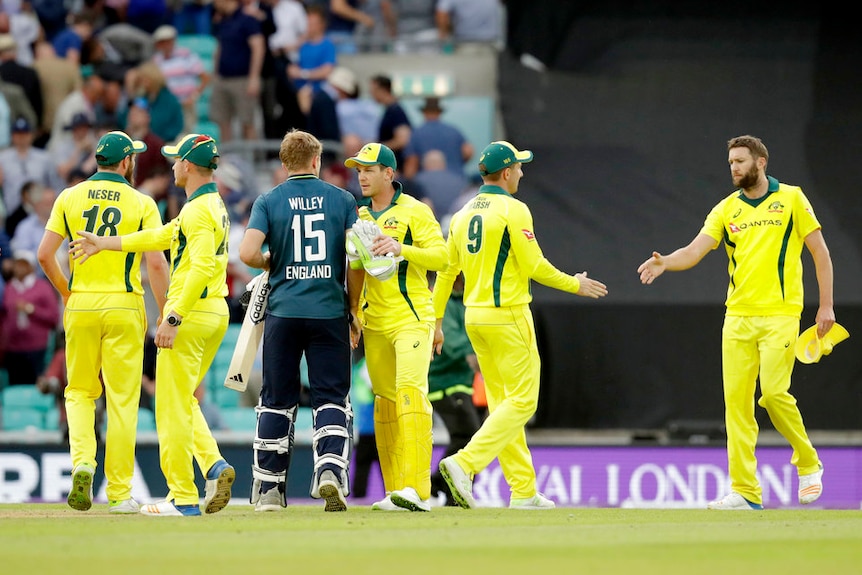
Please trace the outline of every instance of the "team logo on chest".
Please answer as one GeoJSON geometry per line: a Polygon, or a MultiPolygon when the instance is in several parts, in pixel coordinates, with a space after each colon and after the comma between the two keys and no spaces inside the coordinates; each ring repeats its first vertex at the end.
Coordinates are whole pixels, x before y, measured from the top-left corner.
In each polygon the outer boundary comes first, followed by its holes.
{"type": "Polygon", "coordinates": [[[383,223],[383,229],[388,230],[398,230],[399,223],[396,217],[393,216],[386,219],[383,223]]]}
{"type": "Polygon", "coordinates": [[[768,206],[767,211],[770,213],[783,213],[784,209],[783,203],[782,205],[780,201],[774,201],[768,206]]]}

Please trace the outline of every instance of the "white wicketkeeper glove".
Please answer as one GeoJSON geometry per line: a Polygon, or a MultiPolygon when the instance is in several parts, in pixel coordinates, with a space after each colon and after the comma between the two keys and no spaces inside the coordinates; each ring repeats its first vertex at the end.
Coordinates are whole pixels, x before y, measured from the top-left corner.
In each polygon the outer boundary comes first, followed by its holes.
{"type": "Polygon", "coordinates": [[[364,268],[368,274],[383,282],[394,275],[397,268],[397,263],[401,258],[397,259],[391,256],[373,256],[371,251],[375,238],[382,233],[376,223],[360,219],[353,224],[352,229],[348,231],[346,239],[346,250],[350,267],[354,269],[364,268]]]}

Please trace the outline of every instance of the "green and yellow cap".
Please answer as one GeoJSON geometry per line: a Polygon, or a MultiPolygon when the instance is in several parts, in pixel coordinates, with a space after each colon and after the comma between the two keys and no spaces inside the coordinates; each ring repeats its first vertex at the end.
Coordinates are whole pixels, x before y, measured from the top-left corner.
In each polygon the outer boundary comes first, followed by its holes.
{"type": "Polygon", "coordinates": [[[530,163],[533,159],[533,154],[530,150],[519,151],[513,145],[506,141],[495,141],[486,146],[480,157],[479,164],[479,170],[481,175],[486,176],[495,173],[516,163],[530,163]]]}
{"type": "Polygon", "coordinates": [[[393,151],[388,147],[380,143],[368,143],[355,156],[345,160],[344,165],[349,168],[357,167],[357,165],[370,166],[379,164],[386,167],[392,168],[393,170],[397,169],[397,162],[393,151]]]}
{"type": "Polygon", "coordinates": [[[185,136],[174,145],[166,145],[161,148],[161,152],[165,157],[172,158],[180,158],[180,160],[187,160],[195,165],[209,169],[217,169],[219,154],[215,139],[211,136],[204,134],[199,134],[193,133],[185,136]]]}
{"type": "Polygon", "coordinates": [[[95,156],[98,165],[107,166],[117,164],[129,155],[147,151],[147,146],[144,142],[136,140],[132,140],[130,136],[121,131],[111,131],[101,137],[96,147],[95,156]]]}

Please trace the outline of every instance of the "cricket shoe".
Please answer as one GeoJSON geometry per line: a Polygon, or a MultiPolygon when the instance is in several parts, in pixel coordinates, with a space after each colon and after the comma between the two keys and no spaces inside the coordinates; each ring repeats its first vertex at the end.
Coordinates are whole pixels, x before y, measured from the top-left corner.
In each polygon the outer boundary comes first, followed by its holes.
{"type": "Polygon", "coordinates": [[[391,499],[391,495],[386,495],[385,498],[372,504],[371,508],[374,511],[409,511],[405,508],[394,504],[391,499]]]}
{"type": "Polygon", "coordinates": [[[511,498],[509,506],[510,509],[528,510],[540,510],[555,509],[555,503],[540,493],[538,493],[532,497],[526,498],[511,498]]]}
{"type": "Polygon", "coordinates": [[[214,464],[207,473],[206,477],[204,507],[205,513],[210,514],[220,511],[227,505],[231,498],[231,487],[236,477],[235,469],[222,458],[214,464]]]}
{"type": "Polygon", "coordinates": [[[393,491],[390,495],[390,499],[393,504],[401,508],[416,512],[429,512],[431,509],[430,501],[421,499],[415,489],[411,487],[407,487],[401,490],[393,491]]]}
{"type": "Polygon", "coordinates": [[[109,512],[115,514],[136,514],[140,512],[140,506],[132,497],[124,500],[109,500],[109,512]]]}
{"type": "Polygon", "coordinates": [[[324,510],[327,512],[338,512],[347,510],[347,505],[339,483],[334,473],[330,470],[324,470],[321,474],[318,484],[318,490],[321,498],[325,499],[325,506],[324,510]]]}
{"type": "Polygon", "coordinates": [[[164,500],[153,504],[147,504],[140,507],[140,514],[151,516],[173,517],[194,516],[201,516],[200,505],[175,505],[174,500],[164,500]]]}
{"type": "Polygon", "coordinates": [[[255,512],[271,512],[280,510],[286,506],[284,498],[278,487],[274,487],[261,494],[255,503],[255,512]]]}
{"type": "Polygon", "coordinates": [[[439,464],[439,469],[443,477],[449,486],[453,499],[463,508],[468,509],[475,508],[478,506],[472,494],[472,478],[454,459],[454,455],[441,460],[439,464]]]}
{"type": "Polygon", "coordinates": [[[93,495],[93,481],[95,470],[93,467],[87,464],[80,464],[74,467],[72,475],[72,488],[67,498],[68,505],[74,509],[81,511],[86,511],[90,509],[92,505],[93,495]]]}
{"type": "Polygon", "coordinates": [[[823,488],[822,481],[822,477],[824,470],[822,463],[821,463],[818,470],[813,473],[799,476],[799,482],[798,497],[800,504],[809,504],[817,500],[822,494],[823,488]]]}
{"type": "Polygon", "coordinates": [[[722,498],[708,503],[707,509],[718,510],[737,510],[741,511],[762,510],[763,506],[760,504],[752,502],[746,499],[737,492],[732,492],[722,498]]]}

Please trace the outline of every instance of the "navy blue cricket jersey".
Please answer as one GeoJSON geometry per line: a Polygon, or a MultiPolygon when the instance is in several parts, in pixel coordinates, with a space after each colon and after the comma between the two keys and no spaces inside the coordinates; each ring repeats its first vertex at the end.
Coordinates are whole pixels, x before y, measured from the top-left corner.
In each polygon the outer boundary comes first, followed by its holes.
{"type": "Polygon", "coordinates": [[[253,206],[248,226],[264,233],[271,253],[270,270],[271,291],[268,303],[268,313],[285,318],[331,319],[346,316],[348,307],[345,289],[345,233],[357,219],[357,204],[353,195],[312,175],[297,175],[291,177],[257,199],[253,206]]]}

